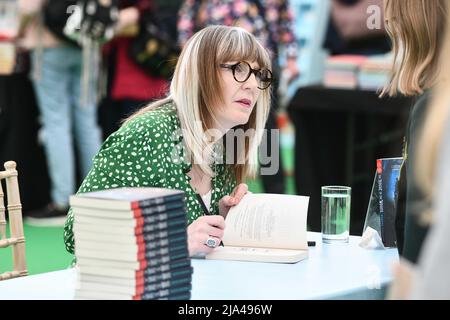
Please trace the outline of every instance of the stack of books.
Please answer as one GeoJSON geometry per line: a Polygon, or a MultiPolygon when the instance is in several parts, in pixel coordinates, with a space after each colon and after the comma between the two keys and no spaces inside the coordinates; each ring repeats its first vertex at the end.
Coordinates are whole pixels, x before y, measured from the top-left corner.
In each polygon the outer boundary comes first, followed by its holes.
{"type": "Polygon", "coordinates": [[[160,299],[183,300],[190,299],[192,272],[187,243],[187,218],[184,191],[156,188],[119,188],[71,196],[70,201],[74,216],[75,253],[78,271],[78,282],[75,299],[106,299],[121,300],[126,299],[141,300],[160,299]]]}
{"type": "Polygon", "coordinates": [[[391,54],[385,55],[378,55],[369,57],[360,67],[360,71],[358,77],[359,87],[364,90],[377,90],[382,89],[388,82],[390,77],[390,73],[393,64],[391,54]]]}
{"type": "Polygon", "coordinates": [[[324,81],[324,86],[331,88],[354,89],[358,88],[358,78],[360,66],[368,59],[364,56],[354,55],[340,55],[338,56],[333,56],[329,57],[325,64],[324,81]]]}

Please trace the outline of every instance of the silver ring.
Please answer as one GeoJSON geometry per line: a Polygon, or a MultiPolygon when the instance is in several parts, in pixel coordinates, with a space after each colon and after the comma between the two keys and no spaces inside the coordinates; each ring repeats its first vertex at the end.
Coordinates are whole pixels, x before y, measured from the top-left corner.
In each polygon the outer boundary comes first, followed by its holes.
{"type": "Polygon", "coordinates": [[[218,244],[216,239],[215,239],[211,237],[210,237],[206,240],[205,245],[208,246],[210,248],[216,248],[218,244]]]}

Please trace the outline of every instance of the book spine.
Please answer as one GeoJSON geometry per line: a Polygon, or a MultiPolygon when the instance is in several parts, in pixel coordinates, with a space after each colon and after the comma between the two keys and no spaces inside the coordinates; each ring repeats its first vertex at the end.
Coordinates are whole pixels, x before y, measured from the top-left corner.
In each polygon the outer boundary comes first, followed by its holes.
{"type": "Polygon", "coordinates": [[[133,299],[136,300],[151,300],[163,298],[167,297],[169,298],[172,296],[183,294],[190,292],[192,286],[189,283],[189,285],[181,287],[163,289],[152,292],[146,292],[142,294],[134,296],[133,299]]]}
{"type": "Polygon", "coordinates": [[[187,248],[187,239],[183,238],[177,241],[171,241],[168,239],[161,238],[161,239],[150,242],[141,242],[137,244],[138,250],[138,254],[146,253],[146,252],[152,255],[154,254],[156,255],[161,253],[163,254],[170,253],[171,250],[176,250],[184,248],[187,248]]]}
{"type": "Polygon", "coordinates": [[[143,207],[147,207],[164,204],[164,203],[174,201],[183,201],[184,203],[184,195],[182,194],[174,194],[176,195],[165,196],[151,199],[147,199],[139,201],[135,201],[131,202],[131,207],[134,208],[143,207]]]}
{"type": "Polygon", "coordinates": [[[191,300],[191,293],[189,292],[185,293],[175,294],[174,295],[160,298],[157,300],[191,300]]]}
{"type": "Polygon", "coordinates": [[[190,259],[186,259],[175,260],[164,263],[157,264],[154,266],[150,268],[146,268],[143,272],[144,277],[149,277],[155,275],[159,273],[168,272],[173,270],[191,267],[191,264],[190,259]]]}
{"type": "Polygon", "coordinates": [[[165,249],[156,251],[149,251],[138,254],[138,259],[147,260],[147,268],[151,268],[157,266],[162,263],[168,263],[172,260],[176,260],[185,259],[189,258],[189,253],[186,247],[179,250],[175,250],[173,251],[169,249],[165,249]]]}
{"type": "Polygon", "coordinates": [[[177,279],[171,279],[157,282],[149,284],[145,284],[142,286],[137,286],[136,289],[136,294],[141,295],[148,294],[152,294],[158,291],[166,290],[167,289],[169,290],[174,287],[185,287],[189,285],[192,281],[191,276],[186,276],[188,277],[184,277],[177,279]]]}
{"type": "Polygon", "coordinates": [[[167,220],[152,224],[139,225],[134,228],[135,230],[135,235],[141,234],[144,233],[149,233],[157,231],[166,230],[172,228],[187,228],[187,224],[186,219],[177,219],[173,220],[167,220]]]}
{"type": "Polygon", "coordinates": [[[187,238],[187,233],[186,229],[182,229],[172,228],[174,229],[159,230],[161,231],[151,232],[147,232],[136,235],[136,242],[139,243],[144,242],[151,243],[155,241],[159,241],[163,239],[169,239],[171,242],[174,238],[175,239],[187,238]]]}
{"type": "Polygon", "coordinates": [[[137,286],[142,286],[145,284],[150,284],[161,281],[166,281],[172,279],[176,279],[192,275],[193,271],[192,267],[180,269],[176,269],[172,270],[170,269],[164,272],[154,273],[150,275],[145,275],[144,270],[136,271],[136,275],[135,279],[137,286]]]}
{"type": "Polygon", "coordinates": [[[190,277],[192,274],[192,269],[184,269],[186,270],[175,271],[171,271],[157,274],[144,277],[142,279],[143,284],[150,284],[162,281],[167,281],[172,279],[176,279],[184,277],[190,277]]]}
{"type": "Polygon", "coordinates": [[[142,260],[147,259],[147,266],[150,267],[155,266],[160,263],[165,263],[171,260],[176,260],[186,258],[188,258],[188,253],[187,244],[183,244],[183,245],[177,248],[166,247],[154,250],[148,250],[144,252],[138,253],[137,259],[142,260]]]}
{"type": "Polygon", "coordinates": [[[377,180],[378,192],[379,196],[378,198],[379,204],[378,202],[379,207],[380,223],[380,231],[381,233],[380,235],[384,241],[385,238],[384,233],[384,210],[383,189],[383,181],[382,177],[383,171],[383,164],[381,159],[377,159],[377,180]]]}
{"type": "Polygon", "coordinates": [[[142,243],[138,245],[138,252],[139,254],[147,252],[154,254],[163,253],[165,254],[174,251],[182,249],[187,248],[187,241],[186,237],[176,241],[170,241],[167,239],[162,239],[149,243],[142,243]]]}
{"type": "Polygon", "coordinates": [[[183,204],[179,203],[171,203],[173,204],[167,203],[169,204],[164,204],[156,206],[148,207],[140,207],[132,208],[133,211],[139,211],[138,217],[139,216],[145,217],[149,216],[156,215],[154,214],[167,213],[171,215],[169,216],[176,216],[176,213],[182,214],[179,212],[184,212],[186,211],[183,204]]]}
{"type": "Polygon", "coordinates": [[[148,267],[147,260],[141,260],[143,261],[138,261],[139,265],[139,269],[144,270],[148,267]]]}
{"type": "Polygon", "coordinates": [[[147,224],[147,225],[154,224],[168,220],[177,218],[181,220],[186,214],[184,211],[180,211],[171,213],[166,211],[167,212],[162,212],[157,214],[149,215],[143,215],[143,214],[142,210],[140,213],[136,212],[134,215],[136,222],[136,226],[141,226],[147,224]]]}

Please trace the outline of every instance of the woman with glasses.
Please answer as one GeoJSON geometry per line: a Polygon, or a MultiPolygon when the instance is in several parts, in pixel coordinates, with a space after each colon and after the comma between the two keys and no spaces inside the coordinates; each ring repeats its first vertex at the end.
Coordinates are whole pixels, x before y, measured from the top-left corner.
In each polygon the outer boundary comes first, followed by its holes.
{"type": "Polygon", "coordinates": [[[185,0],[180,8],[178,24],[178,41],[181,46],[197,31],[207,26],[212,25],[240,26],[254,35],[271,54],[272,62],[272,69],[275,81],[272,85],[271,111],[266,124],[267,134],[262,142],[263,149],[271,150],[270,156],[274,159],[270,163],[260,162],[260,176],[263,188],[266,193],[285,193],[285,178],[280,143],[277,136],[274,132],[278,129],[277,118],[277,113],[280,109],[279,99],[282,98],[279,94],[280,79],[286,79],[289,84],[300,74],[297,66],[298,46],[292,26],[293,16],[288,0],[185,0]],[[280,56],[285,62],[282,68],[279,63],[280,56]]]}
{"type": "MultiPolygon", "coordinates": [[[[270,57],[266,50],[252,34],[239,27],[213,26],[204,29],[193,36],[184,47],[177,64],[168,96],[142,109],[125,121],[122,127],[108,138],[95,158],[93,167],[80,188],[79,193],[119,187],[161,187],[185,191],[188,220],[188,245],[191,256],[208,253],[221,242],[225,228],[224,217],[232,206],[236,205],[248,191],[247,185],[242,183],[246,178],[254,176],[257,165],[257,149],[262,136],[270,105],[270,87],[272,80],[270,57]],[[235,132],[245,135],[243,139],[239,139],[235,132]]],[[[73,214],[70,210],[65,229],[65,241],[67,250],[74,254],[73,214]]]]}

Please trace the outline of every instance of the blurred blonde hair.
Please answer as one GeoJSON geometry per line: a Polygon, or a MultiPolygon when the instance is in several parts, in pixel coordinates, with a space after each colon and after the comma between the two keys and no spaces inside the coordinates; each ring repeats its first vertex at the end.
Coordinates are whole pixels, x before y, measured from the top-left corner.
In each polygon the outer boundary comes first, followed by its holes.
{"type": "Polygon", "coordinates": [[[438,69],[439,57],[445,29],[445,23],[447,14],[448,0],[385,0],[385,13],[386,29],[392,41],[393,51],[393,66],[389,83],[386,85],[381,94],[383,96],[387,94],[393,96],[399,93],[408,96],[418,95],[422,94],[424,90],[431,88],[435,83],[438,69]]]}
{"type": "MultiPolygon", "coordinates": [[[[417,156],[418,166],[418,170],[417,175],[421,185],[426,194],[431,198],[434,193],[434,181],[436,176],[435,167],[445,125],[448,120],[450,105],[450,83],[449,79],[450,73],[450,23],[448,23],[445,35],[445,42],[443,46],[441,58],[439,67],[441,71],[438,80],[433,96],[428,109],[418,146],[420,151],[417,156]]],[[[428,222],[432,216],[428,214],[428,222]]],[[[450,13],[448,19],[450,22],[450,13]]]]}
{"type": "MultiPolygon", "coordinates": [[[[271,69],[271,60],[268,52],[252,34],[242,28],[225,26],[209,26],[194,34],[185,45],[179,57],[171,84],[169,96],[142,109],[130,117],[128,121],[166,103],[173,101],[177,110],[185,143],[195,160],[202,160],[203,151],[206,150],[208,155],[213,152],[206,131],[212,129],[218,114],[218,109],[224,100],[222,93],[221,63],[233,61],[240,61],[257,62],[260,68],[271,69]],[[201,127],[197,124],[201,122],[201,127]]],[[[270,88],[262,91],[247,123],[239,127],[244,130],[250,132],[249,140],[245,142],[244,155],[245,163],[235,163],[231,165],[238,183],[242,182],[246,178],[255,176],[258,164],[257,153],[269,112],[271,95],[270,88]]],[[[212,177],[214,174],[206,161],[199,161],[198,165],[202,171],[212,177]]]]}

